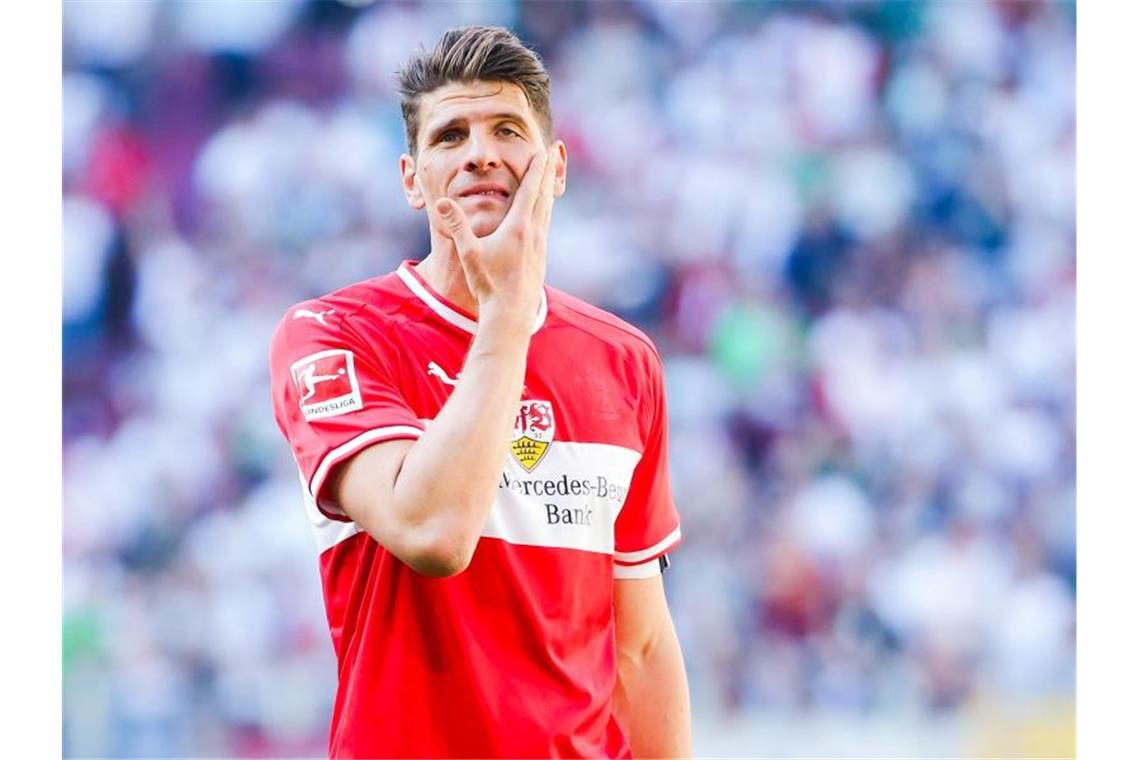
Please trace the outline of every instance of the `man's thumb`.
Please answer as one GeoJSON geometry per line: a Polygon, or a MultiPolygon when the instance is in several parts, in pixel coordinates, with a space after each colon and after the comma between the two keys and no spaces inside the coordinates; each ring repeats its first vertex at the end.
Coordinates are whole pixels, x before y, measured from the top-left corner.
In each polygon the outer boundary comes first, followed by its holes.
{"type": "Polygon", "coordinates": [[[444,198],[436,201],[436,210],[452,229],[458,231],[462,226],[462,212],[452,200],[444,198]]]}
{"type": "Polygon", "coordinates": [[[466,241],[470,236],[467,228],[465,214],[451,199],[442,198],[436,201],[435,207],[437,212],[443,220],[453,239],[458,243],[461,239],[466,241]]]}

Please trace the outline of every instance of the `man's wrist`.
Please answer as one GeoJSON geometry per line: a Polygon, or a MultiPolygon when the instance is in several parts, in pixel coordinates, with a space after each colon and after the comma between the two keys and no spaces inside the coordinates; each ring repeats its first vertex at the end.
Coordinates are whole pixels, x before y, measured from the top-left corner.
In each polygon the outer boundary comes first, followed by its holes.
{"type": "Polygon", "coordinates": [[[539,305],[529,299],[525,300],[520,299],[516,301],[497,300],[481,303],[479,309],[477,334],[491,332],[509,337],[514,336],[527,340],[533,331],[539,305]]]}

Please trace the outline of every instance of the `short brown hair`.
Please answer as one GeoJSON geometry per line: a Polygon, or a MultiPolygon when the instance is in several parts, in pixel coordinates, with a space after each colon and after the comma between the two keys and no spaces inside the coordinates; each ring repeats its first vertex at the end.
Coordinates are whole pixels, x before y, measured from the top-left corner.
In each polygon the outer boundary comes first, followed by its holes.
{"type": "Polygon", "coordinates": [[[444,33],[430,54],[421,45],[397,74],[409,151],[415,156],[419,123],[420,96],[452,82],[496,81],[509,82],[521,88],[542,129],[547,143],[554,138],[549,95],[549,77],[538,55],[526,46],[510,31],[502,27],[468,26],[451,29],[444,33]]]}

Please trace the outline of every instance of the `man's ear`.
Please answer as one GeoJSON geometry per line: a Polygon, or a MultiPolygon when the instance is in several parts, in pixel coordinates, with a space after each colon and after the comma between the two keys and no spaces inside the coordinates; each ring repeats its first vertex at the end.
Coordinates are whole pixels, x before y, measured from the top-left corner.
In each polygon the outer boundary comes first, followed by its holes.
{"type": "Polygon", "coordinates": [[[557,198],[564,194],[566,186],[568,155],[565,143],[558,139],[555,143],[557,150],[553,195],[557,198]]]}
{"type": "Polygon", "coordinates": [[[426,204],[416,181],[416,172],[415,161],[409,154],[402,154],[400,158],[400,169],[402,177],[402,184],[405,196],[410,207],[417,210],[424,209],[426,204]]]}

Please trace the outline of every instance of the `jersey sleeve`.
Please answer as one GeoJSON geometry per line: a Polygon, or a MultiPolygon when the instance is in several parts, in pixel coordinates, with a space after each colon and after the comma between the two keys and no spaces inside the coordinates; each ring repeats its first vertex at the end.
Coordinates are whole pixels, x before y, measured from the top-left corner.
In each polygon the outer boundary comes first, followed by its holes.
{"type": "Polygon", "coordinates": [[[664,555],[681,542],[680,522],[669,479],[668,456],[668,422],[662,366],[656,352],[651,352],[645,363],[645,392],[641,407],[644,450],[632,477],[628,496],[615,522],[614,576],[619,579],[644,578],[660,574],[669,562],[664,555]]]}
{"type": "Polygon", "coordinates": [[[325,487],[334,468],[368,446],[388,440],[418,438],[424,429],[399,389],[397,371],[389,358],[396,353],[372,339],[366,344],[354,330],[347,316],[321,302],[309,302],[292,308],[278,326],[270,347],[270,383],[275,420],[291,448],[309,499],[329,519],[349,521],[342,509],[331,499],[325,487]]]}

